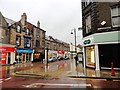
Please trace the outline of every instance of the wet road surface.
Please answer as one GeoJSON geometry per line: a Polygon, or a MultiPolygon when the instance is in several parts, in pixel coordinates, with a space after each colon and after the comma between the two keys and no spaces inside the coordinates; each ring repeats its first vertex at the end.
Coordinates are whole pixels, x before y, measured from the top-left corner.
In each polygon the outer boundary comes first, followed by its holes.
{"type": "MultiPolygon", "coordinates": [[[[76,67],[74,61],[75,60],[68,60],[64,61],[61,61],[49,63],[48,67],[43,64],[39,63],[30,63],[17,65],[5,66],[0,67],[0,72],[2,72],[0,82],[1,85],[2,83],[2,88],[109,88],[116,88],[120,89],[119,87],[120,85],[120,80],[108,81],[105,79],[101,79],[77,78],[71,78],[68,76],[82,76],[86,75],[93,76],[99,76],[102,74],[94,74],[97,72],[94,70],[85,70],[83,69],[81,64],[80,63],[76,69],[76,67]],[[42,74],[42,79],[41,77],[42,74]]],[[[103,72],[104,74],[110,72],[103,72]]]]}

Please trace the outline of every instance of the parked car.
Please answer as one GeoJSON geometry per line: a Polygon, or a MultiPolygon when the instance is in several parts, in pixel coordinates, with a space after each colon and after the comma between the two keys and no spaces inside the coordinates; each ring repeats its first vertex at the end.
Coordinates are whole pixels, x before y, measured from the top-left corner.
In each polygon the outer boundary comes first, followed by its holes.
{"type": "Polygon", "coordinates": [[[66,60],[70,59],[67,55],[66,57],[65,55],[64,60],[66,60]]]}
{"type": "Polygon", "coordinates": [[[57,61],[57,58],[55,57],[51,57],[48,59],[48,63],[49,62],[57,61]]]}
{"type": "Polygon", "coordinates": [[[58,61],[65,59],[61,56],[59,56],[58,55],[57,60],[60,60],[58,61]]]}

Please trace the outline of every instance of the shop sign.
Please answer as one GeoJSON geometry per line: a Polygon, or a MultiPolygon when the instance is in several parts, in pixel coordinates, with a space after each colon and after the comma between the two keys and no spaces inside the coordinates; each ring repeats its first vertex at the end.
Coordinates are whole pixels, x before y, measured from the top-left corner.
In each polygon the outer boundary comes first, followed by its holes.
{"type": "Polygon", "coordinates": [[[26,53],[32,53],[34,51],[31,49],[17,49],[17,52],[26,53]]]}
{"type": "Polygon", "coordinates": [[[15,48],[7,47],[0,47],[0,51],[5,52],[16,52],[16,49],[15,48]]]}
{"type": "Polygon", "coordinates": [[[84,41],[85,46],[86,44],[90,44],[91,42],[91,40],[89,39],[87,40],[84,41]]]}
{"type": "Polygon", "coordinates": [[[58,54],[64,54],[64,50],[58,50],[58,52],[57,50],[58,54]]]}

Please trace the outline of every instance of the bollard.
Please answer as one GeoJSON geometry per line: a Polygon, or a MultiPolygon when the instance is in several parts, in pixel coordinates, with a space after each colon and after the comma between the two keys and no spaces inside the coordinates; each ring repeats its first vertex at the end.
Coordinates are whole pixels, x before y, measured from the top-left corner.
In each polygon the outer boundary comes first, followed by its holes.
{"type": "Polygon", "coordinates": [[[111,72],[111,76],[115,76],[114,65],[112,61],[111,63],[111,69],[112,67],[111,72]]]}

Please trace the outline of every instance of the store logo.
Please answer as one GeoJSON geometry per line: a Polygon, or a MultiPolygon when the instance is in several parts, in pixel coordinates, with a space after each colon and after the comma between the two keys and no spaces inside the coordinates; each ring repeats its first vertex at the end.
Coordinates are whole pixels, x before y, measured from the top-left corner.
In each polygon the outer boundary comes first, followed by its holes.
{"type": "Polygon", "coordinates": [[[91,43],[90,39],[86,40],[84,42],[85,46],[86,44],[90,44],[91,43]]]}

